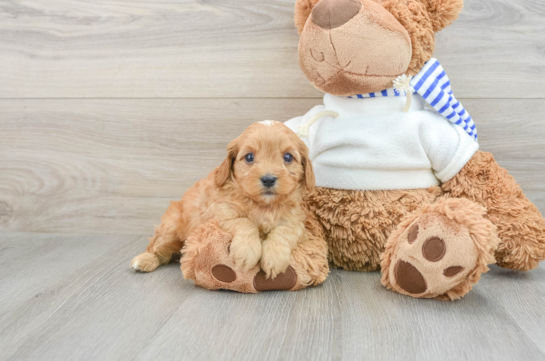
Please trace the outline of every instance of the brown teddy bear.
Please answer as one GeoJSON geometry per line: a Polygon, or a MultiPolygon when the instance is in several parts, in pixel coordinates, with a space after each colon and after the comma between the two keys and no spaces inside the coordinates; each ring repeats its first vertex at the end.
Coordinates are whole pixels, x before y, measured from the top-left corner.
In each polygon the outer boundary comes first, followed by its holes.
{"type": "Polygon", "coordinates": [[[329,248],[329,260],[335,267],[357,271],[381,270],[383,285],[400,293],[420,298],[456,299],[465,295],[494,261],[501,267],[525,271],[535,268],[545,257],[545,222],[537,208],[525,196],[512,176],[496,163],[492,155],[479,150],[476,126],[471,117],[454,96],[448,76],[437,60],[432,58],[435,43],[434,34],[449,25],[456,19],[463,6],[463,0],[297,0],[295,7],[295,24],[300,34],[299,59],[302,70],[314,86],[325,93],[324,104],[314,108],[304,116],[291,119],[285,124],[299,133],[309,147],[318,186],[308,197],[308,203],[324,229],[329,248]]]}

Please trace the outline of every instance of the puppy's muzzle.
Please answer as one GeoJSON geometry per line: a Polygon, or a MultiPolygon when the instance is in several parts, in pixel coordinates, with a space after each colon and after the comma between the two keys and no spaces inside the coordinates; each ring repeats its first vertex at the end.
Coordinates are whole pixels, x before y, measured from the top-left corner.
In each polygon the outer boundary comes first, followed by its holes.
{"type": "Polygon", "coordinates": [[[266,188],[270,188],[273,187],[276,183],[277,179],[278,178],[271,175],[266,175],[260,178],[260,179],[264,187],[265,186],[266,188]]]}

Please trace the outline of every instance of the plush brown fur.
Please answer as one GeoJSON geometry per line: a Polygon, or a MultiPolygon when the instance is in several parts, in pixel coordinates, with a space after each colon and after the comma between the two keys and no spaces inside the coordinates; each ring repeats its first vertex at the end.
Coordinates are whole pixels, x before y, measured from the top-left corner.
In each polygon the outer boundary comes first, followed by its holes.
{"type": "Polygon", "coordinates": [[[498,165],[491,154],[479,151],[454,178],[441,186],[448,197],[467,198],[487,207],[486,217],[492,221],[498,228],[498,232],[501,242],[496,254],[497,263],[502,267],[525,271],[538,267],[538,263],[545,258],[545,221],[536,206],[526,197],[514,178],[503,168],[498,165]]]}
{"type": "MultiPolygon", "coordinates": [[[[426,293],[414,297],[435,297],[443,299],[456,299],[468,292],[493,259],[486,255],[495,249],[495,259],[500,266],[520,270],[527,270],[537,267],[539,262],[545,258],[545,222],[538,210],[525,196],[513,178],[495,162],[492,155],[478,151],[456,176],[441,186],[423,190],[360,191],[318,188],[306,197],[309,205],[324,228],[329,248],[329,259],[334,266],[350,270],[378,270],[386,242],[391,239],[383,265],[385,284],[402,293],[402,288],[396,288],[395,281],[389,280],[391,270],[384,269],[397,246],[403,243],[407,225],[427,212],[443,213],[443,221],[436,217],[436,229],[440,232],[448,217],[445,208],[439,208],[441,204],[456,204],[457,214],[464,214],[459,205],[467,206],[466,211],[474,217],[469,220],[456,217],[460,229],[487,229],[487,223],[497,227],[498,238],[490,231],[481,237],[469,230],[479,255],[472,273],[461,273],[456,276],[460,283],[440,294],[426,293]]],[[[464,0],[361,0],[361,8],[353,4],[353,0],[320,0],[324,6],[315,0],[297,0],[295,7],[295,24],[300,35],[299,56],[301,68],[315,87],[325,92],[340,96],[376,92],[390,87],[398,72],[415,75],[432,56],[435,44],[434,34],[452,23],[462,10],[464,0]],[[408,58],[404,58],[406,44],[410,45],[408,58]]],[[[445,235],[446,243],[467,242],[445,235]]],[[[440,274],[428,275],[429,279],[439,279],[440,274]]],[[[407,272],[417,273],[407,265],[407,272]]]]}
{"type": "MultiPolygon", "coordinates": [[[[433,30],[437,32],[448,26],[457,19],[463,7],[463,0],[421,0],[419,1],[428,11],[430,19],[432,22],[433,30]]],[[[313,8],[320,0],[297,0],[295,4],[295,11],[294,22],[299,35],[302,32],[306,22],[313,8]]],[[[377,2],[386,8],[390,7],[392,5],[404,5],[394,0],[377,0],[377,2]]]]}
{"type": "Polygon", "coordinates": [[[487,211],[485,216],[497,227],[500,243],[495,254],[498,265],[517,270],[527,270],[537,267],[539,261],[545,259],[545,222],[537,208],[527,199],[514,179],[508,172],[497,164],[491,154],[478,151],[457,175],[439,188],[433,187],[428,190],[356,191],[331,189],[319,187],[307,197],[310,207],[324,227],[330,253],[329,257],[334,266],[350,270],[368,271],[379,269],[380,258],[387,240],[404,218],[414,211],[421,212],[421,208],[445,198],[466,198],[485,207],[487,211]]]}
{"type": "Polygon", "coordinates": [[[405,216],[426,204],[433,203],[441,192],[437,186],[426,190],[360,191],[331,189],[318,187],[307,198],[310,207],[325,230],[325,237],[328,244],[330,262],[336,267],[354,271],[371,271],[380,269],[380,256],[384,250],[384,246],[388,238],[405,216]]]}
{"type": "MultiPolygon", "coordinates": [[[[151,240],[146,252],[136,257],[130,264],[135,270],[147,272],[155,270],[158,266],[169,262],[174,254],[179,254],[183,243],[198,227],[212,220],[217,221],[220,227],[232,236],[229,257],[235,267],[245,273],[259,266],[269,277],[274,278],[285,271],[293,259],[304,264],[292,266],[321,270],[317,273],[323,272],[323,267],[319,263],[308,265],[309,260],[320,256],[313,247],[307,250],[313,254],[306,257],[297,252],[291,254],[301,244],[308,241],[309,233],[305,226],[314,225],[307,220],[308,212],[303,208],[302,197],[314,188],[315,182],[312,167],[308,157],[308,149],[293,131],[280,122],[267,121],[253,124],[228,146],[227,156],[223,163],[205,178],[188,190],[179,202],[172,202],[151,240]],[[276,177],[276,183],[271,187],[266,187],[261,180],[265,176],[276,177]],[[284,156],[289,153],[293,156],[293,161],[286,161],[284,156]],[[253,153],[253,160],[249,161],[246,156],[253,153]]],[[[324,242],[319,233],[314,233],[314,243],[324,242]]],[[[322,277],[312,271],[314,283],[322,277]]],[[[201,229],[203,238],[208,234],[201,229]]]]}
{"type": "MultiPolygon", "coordinates": [[[[379,91],[392,86],[392,81],[400,74],[416,75],[432,55],[435,45],[434,33],[444,28],[457,18],[463,7],[463,0],[409,0],[405,1],[391,0],[361,0],[363,5],[359,14],[340,27],[333,29],[323,29],[313,24],[311,15],[313,8],[318,2],[314,0],[297,0],[295,7],[295,24],[301,37],[299,48],[299,56],[301,67],[313,85],[322,91],[341,96],[359,94],[379,91]],[[408,59],[404,58],[404,44],[394,35],[400,32],[408,37],[408,59]],[[382,54],[388,61],[375,56],[376,64],[371,61],[367,54],[382,54]],[[400,27],[393,27],[391,17],[400,27]],[[362,76],[369,73],[374,76],[362,76]]],[[[338,7],[342,7],[345,0],[320,0],[336,3],[338,7]]]]}
{"type": "Polygon", "coordinates": [[[296,28],[297,28],[298,34],[301,34],[308,18],[314,6],[320,0],[298,0],[295,4],[294,16],[294,20],[296,28]]]}
{"type": "Polygon", "coordinates": [[[253,286],[252,280],[259,270],[258,264],[248,270],[236,272],[236,280],[227,283],[219,280],[212,275],[212,268],[216,265],[221,265],[226,266],[233,270],[237,268],[235,263],[229,256],[229,246],[232,240],[232,236],[221,229],[216,221],[212,220],[196,228],[187,239],[182,250],[181,267],[182,272],[185,279],[192,279],[197,285],[211,290],[226,289],[246,293],[255,293],[257,292],[253,286]]]}

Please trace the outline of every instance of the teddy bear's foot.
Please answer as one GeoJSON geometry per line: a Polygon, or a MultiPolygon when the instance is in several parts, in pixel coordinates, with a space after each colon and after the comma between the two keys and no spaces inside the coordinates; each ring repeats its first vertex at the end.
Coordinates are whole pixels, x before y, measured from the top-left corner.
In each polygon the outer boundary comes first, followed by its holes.
{"type": "MultiPolygon", "coordinates": [[[[212,290],[225,289],[246,293],[254,293],[262,291],[279,290],[297,290],[312,284],[310,272],[305,270],[304,264],[296,264],[297,257],[293,257],[292,263],[284,273],[280,274],[275,278],[266,278],[265,274],[258,265],[248,271],[243,271],[236,266],[229,256],[231,236],[219,228],[217,222],[209,222],[196,229],[186,241],[182,251],[181,268],[185,279],[193,279],[196,285],[212,290]]],[[[326,273],[320,282],[313,282],[316,284],[325,280],[326,273]]],[[[326,256],[324,252],[324,263],[326,263],[326,256]]]]}
{"type": "Polygon", "coordinates": [[[499,242],[494,225],[484,217],[486,209],[466,199],[444,199],[432,205],[427,206],[407,216],[390,236],[382,257],[382,283],[388,288],[403,294],[418,298],[458,299],[470,291],[473,285],[477,283],[482,273],[488,271],[488,264],[494,263],[494,254],[499,242]]]}

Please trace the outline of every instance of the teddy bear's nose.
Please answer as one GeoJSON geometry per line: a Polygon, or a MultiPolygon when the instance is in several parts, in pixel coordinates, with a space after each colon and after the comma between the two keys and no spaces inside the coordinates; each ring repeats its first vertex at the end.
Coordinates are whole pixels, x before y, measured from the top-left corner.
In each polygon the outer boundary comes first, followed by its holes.
{"type": "Polygon", "coordinates": [[[332,29],[340,26],[346,23],[356,15],[360,10],[362,6],[362,2],[359,0],[320,0],[314,7],[311,14],[312,21],[317,25],[325,29],[332,29]]]}

